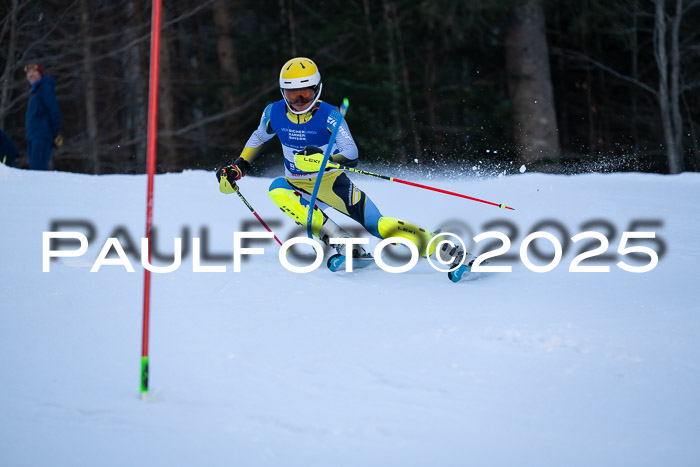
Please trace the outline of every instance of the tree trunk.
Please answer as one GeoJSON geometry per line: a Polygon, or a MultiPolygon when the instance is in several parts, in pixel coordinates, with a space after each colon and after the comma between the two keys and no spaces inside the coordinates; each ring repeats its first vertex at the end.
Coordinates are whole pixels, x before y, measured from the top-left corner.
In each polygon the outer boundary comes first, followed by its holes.
{"type": "MultiPolygon", "coordinates": [[[[638,27],[639,11],[638,0],[633,0],[633,27],[631,32],[632,36],[632,42],[631,46],[632,52],[632,60],[631,64],[633,80],[640,81],[639,66],[639,48],[638,27]]],[[[632,150],[638,165],[640,162],[640,150],[638,125],[633,120],[632,129],[633,142],[632,146],[632,150]]],[[[630,94],[632,109],[632,119],[638,118],[639,112],[639,103],[636,89],[630,87],[630,94]]]]}
{"type": "MultiPolygon", "coordinates": [[[[146,172],[147,140],[147,106],[146,93],[149,74],[145,72],[145,54],[137,36],[137,31],[141,23],[141,19],[139,0],[131,0],[126,4],[127,16],[133,26],[125,28],[125,43],[132,44],[121,57],[124,83],[124,98],[127,108],[124,134],[124,139],[138,142],[134,145],[136,172],[146,172]]],[[[128,171],[124,168],[119,167],[119,171],[128,171]]]]}
{"type": "Polygon", "coordinates": [[[233,30],[230,11],[228,7],[228,3],[224,0],[217,0],[212,5],[216,37],[218,58],[223,77],[226,81],[221,87],[224,104],[228,110],[236,107],[236,99],[231,87],[238,87],[241,81],[240,72],[237,65],[235,44],[231,35],[233,30]]]}
{"type": "MultiPolygon", "coordinates": [[[[566,64],[566,60],[563,54],[557,54],[556,59],[556,67],[558,79],[553,80],[557,90],[556,94],[560,99],[560,105],[556,109],[559,123],[558,127],[558,131],[560,146],[571,148],[571,140],[570,136],[571,132],[568,124],[569,120],[569,105],[570,97],[569,85],[564,78],[567,72],[566,64]]],[[[556,34],[563,34],[562,20],[561,19],[562,13],[559,9],[554,12],[555,22],[555,27],[556,34]]]]}
{"type": "Polygon", "coordinates": [[[391,83],[391,115],[393,120],[394,132],[392,143],[394,146],[393,150],[397,152],[397,162],[404,164],[407,162],[407,154],[403,144],[404,130],[400,119],[399,100],[399,80],[397,72],[395,37],[393,23],[391,19],[391,12],[393,4],[392,0],[383,0],[383,16],[386,32],[388,45],[387,50],[391,83]]]}
{"type": "MultiPolygon", "coordinates": [[[[435,56],[435,43],[433,39],[428,39],[426,43],[426,51],[424,65],[424,76],[425,86],[423,92],[427,112],[429,131],[429,139],[428,144],[435,142],[435,134],[438,124],[437,116],[435,110],[436,106],[436,102],[434,90],[437,83],[435,56]]],[[[436,148],[429,148],[433,150],[436,148]]]]}
{"type": "Polygon", "coordinates": [[[172,87],[173,71],[171,60],[171,47],[169,41],[169,33],[165,27],[161,32],[160,68],[158,109],[159,127],[163,131],[159,138],[159,147],[163,150],[159,154],[159,164],[165,171],[169,171],[181,169],[181,162],[176,149],[173,133],[175,128],[175,114],[176,110],[172,87]]]}
{"type": "Polygon", "coordinates": [[[287,0],[279,0],[280,17],[282,24],[288,24],[288,37],[282,40],[283,43],[289,43],[289,52],[292,56],[284,60],[285,61],[292,57],[296,57],[296,35],[294,17],[292,7],[292,5],[287,5],[287,0]]]}
{"type": "Polygon", "coordinates": [[[363,0],[363,9],[364,13],[365,25],[369,46],[370,62],[372,65],[376,64],[376,49],[373,29],[371,19],[371,12],[370,7],[369,0],[363,0]]]}
{"type": "Polygon", "coordinates": [[[679,46],[680,25],[683,12],[683,0],[676,0],[676,8],[674,16],[672,20],[671,39],[671,85],[670,89],[671,107],[671,111],[674,130],[674,141],[676,148],[676,153],[678,166],[677,169],[679,173],[685,169],[684,159],[683,136],[683,122],[680,109],[680,44],[679,46]]]}
{"type": "Polygon", "coordinates": [[[541,159],[558,157],[560,153],[555,109],[551,78],[543,8],[538,0],[529,0],[515,7],[515,15],[506,33],[506,64],[508,75],[508,87],[513,106],[514,128],[514,140],[519,148],[521,161],[525,164],[534,163],[541,159]]]}
{"type": "Polygon", "coordinates": [[[689,131],[693,147],[693,156],[694,156],[691,160],[691,165],[690,170],[696,171],[700,171],[700,148],[698,136],[695,129],[696,125],[693,119],[691,111],[686,99],[685,94],[681,96],[688,120],[689,125],[689,131]]]}
{"type": "MultiPolygon", "coordinates": [[[[669,95],[669,67],[666,42],[667,28],[665,12],[665,0],[655,0],[655,18],[654,39],[655,56],[659,73],[659,88],[658,97],[665,142],[666,151],[668,162],[669,172],[673,174],[680,173],[683,169],[683,165],[682,150],[680,146],[680,142],[675,140],[674,120],[672,116],[672,109],[673,105],[671,101],[672,95],[669,95]]],[[[672,71],[672,80],[675,74],[672,71]]]]}
{"type": "Polygon", "coordinates": [[[296,58],[297,54],[296,28],[294,14],[294,3],[293,1],[287,6],[287,11],[289,24],[289,28],[291,49],[291,55],[296,58]]]}
{"type": "Polygon", "coordinates": [[[2,81],[3,85],[0,97],[0,128],[4,128],[4,122],[7,110],[8,104],[10,85],[12,73],[15,63],[16,35],[16,28],[18,5],[18,0],[12,0],[12,5],[11,10],[8,14],[9,30],[9,34],[7,60],[2,75],[2,81]]]}
{"type": "Polygon", "coordinates": [[[413,105],[413,101],[411,97],[411,88],[408,69],[404,51],[403,41],[399,19],[396,10],[396,5],[392,1],[391,5],[392,21],[396,35],[401,66],[402,81],[404,90],[404,94],[407,112],[407,116],[411,130],[411,138],[413,142],[414,150],[414,162],[422,163],[422,150],[413,105]]]}
{"type": "Polygon", "coordinates": [[[86,0],[80,0],[80,14],[81,36],[83,57],[82,64],[82,71],[85,87],[85,95],[86,125],[88,136],[88,146],[86,158],[86,167],[88,172],[94,174],[100,173],[97,118],[96,103],[96,87],[93,66],[93,61],[90,43],[90,33],[89,29],[90,21],[86,0]]]}
{"type": "Polygon", "coordinates": [[[588,153],[594,153],[597,147],[595,129],[595,121],[596,117],[595,112],[595,105],[592,87],[594,82],[593,76],[593,72],[589,66],[586,70],[586,80],[583,85],[586,93],[586,107],[588,119],[588,153]]]}

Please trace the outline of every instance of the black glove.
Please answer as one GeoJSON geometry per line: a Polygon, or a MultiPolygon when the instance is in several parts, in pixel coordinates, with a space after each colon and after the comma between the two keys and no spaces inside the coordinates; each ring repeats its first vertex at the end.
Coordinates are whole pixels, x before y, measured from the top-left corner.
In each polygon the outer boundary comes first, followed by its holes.
{"type": "MultiPolygon", "coordinates": [[[[342,154],[338,153],[339,154],[334,154],[329,157],[329,161],[348,167],[353,167],[358,166],[359,158],[353,159],[352,160],[347,158],[342,154]]],[[[323,156],[324,151],[320,148],[313,146],[306,146],[299,154],[305,155],[305,156],[318,154],[323,156]]],[[[326,168],[327,171],[333,168],[326,168]]]]}
{"type": "Polygon", "coordinates": [[[313,146],[307,146],[299,153],[305,155],[310,155],[319,154],[323,155],[323,150],[317,147],[313,146]]]}
{"type": "MultiPolygon", "coordinates": [[[[321,148],[314,146],[309,145],[302,150],[295,154],[295,163],[297,162],[296,156],[318,156],[317,165],[320,166],[320,163],[324,156],[324,152],[321,148]]],[[[318,167],[314,170],[309,166],[308,171],[310,172],[318,170],[318,167]]],[[[332,167],[326,167],[325,171],[328,171],[332,170],[332,167]]],[[[303,164],[299,163],[297,166],[298,167],[303,164]]],[[[332,157],[328,160],[332,161],[332,157]]]]}
{"type": "Polygon", "coordinates": [[[229,165],[219,169],[216,173],[217,179],[220,183],[222,177],[225,177],[231,184],[235,184],[235,182],[243,177],[243,174],[239,167],[235,165],[229,165]]]}
{"type": "Polygon", "coordinates": [[[235,163],[221,168],[216,173],[217,179],[219,182],[221,192],[226,193],[231,193],[235,192],[236,181],[240,180],[247,172],[250,166],[250,164],[244,159],[239,157],[235,163]]]}

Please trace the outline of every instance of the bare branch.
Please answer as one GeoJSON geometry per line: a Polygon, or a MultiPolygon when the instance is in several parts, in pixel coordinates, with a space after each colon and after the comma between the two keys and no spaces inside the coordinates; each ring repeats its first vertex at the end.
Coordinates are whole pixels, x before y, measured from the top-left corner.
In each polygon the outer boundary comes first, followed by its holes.
{"type": "Polygon", "coordinates": [[[700,81],[696,81],[696,82],[685,84],[681,87],[680,92],[683,93],[688,92],[686,91],[691,91],[697,88],[700,88],[700,81]]]}
{"type": "MultiPolygon", "coordinates": [[[[278,88],[277,82],[274,85],[263,88],[260,92],[249,98],[245,104],[210,116],[199,120],[191,124],[173,131],[159,131],[158,136],[182,136],[198,128],[224,119],[238,114],[248,109],[252,106],[258,104],[258,99],[278,88]]],[[[145,140],[145,137],[120,142],[121,145],[129,145],[139,143],[145,140]]]]}
{"type": "Polygon", "coordinates": [[[681,14],[684,15],[694,8],[700,6],[700,0],[689,0],[683,9],[681,14]]]}
{"type": "Polygon", "coordinates": [[[569,50],[559,49],[553,49],[553,53],[555,52],[567,59],[574,59],[583,61],[595,66],[622,80],[632,83],[649,92],[655,96],[658,96],[658,92],[650,86],[643,82],[630,76],[623,74],[604,64],[582,53],[569,50]]]}

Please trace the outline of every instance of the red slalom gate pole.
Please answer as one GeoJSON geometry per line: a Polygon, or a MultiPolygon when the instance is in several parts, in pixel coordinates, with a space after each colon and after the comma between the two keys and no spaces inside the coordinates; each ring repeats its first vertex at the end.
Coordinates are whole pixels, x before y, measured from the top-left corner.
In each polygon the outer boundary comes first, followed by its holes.
{"type": "MultiPolygon", "coordinates": [[[[150,246],[153,212],[153,192],[156,161],[157,125],[159,70],[160,33],[161,29],[161,0],[153,0],[152,5],[151,45],[148,120],[147,167],[148,180],[147,189],[146,224],[146,238],[150,246]]],[[[144,286],[141,369],[140,378],[140,396],[142,400],[146,401],[148,397],[149,373],[149,325],[150,303],[150,271],[145,268],[144,286]]],[[[148,251],[148,262],[151,263],[151,247],[148,251]]]]}

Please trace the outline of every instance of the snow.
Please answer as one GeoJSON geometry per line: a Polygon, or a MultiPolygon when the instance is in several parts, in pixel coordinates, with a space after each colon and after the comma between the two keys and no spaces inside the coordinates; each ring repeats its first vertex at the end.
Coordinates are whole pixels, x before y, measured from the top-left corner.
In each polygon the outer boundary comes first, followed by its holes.
{"type": "MultiPolygon", "coordinates": [[[[89,272],[107,238],[119,230],[133,241],[137,254],[145,223],[146,176],[99,176],[16,170],[0,165],[0,278],[0,466],[244,465],[249,466],[467,465],[670,466],[693,465],[700,457],[700,293],[696,270],[700,253],[700,175],[596,174],[561,176],[531,173],[485,179],[408,179],[515,207],[514,212],[386,181],[350,175],[386,214],[428,227],[451,226],[475,236],[489,226],[510,236],[513,272],[487,274],[454,285],[424,261],[405,274],[389,274],[376,267],[350,273],[332,273],[322,267],[308,274],[294,274],[281,267],[274,241],[253,243],[266,253],[244,260],[241,273],[232,272],[233,231],[262,230],[237,196],[220,194],[213,174],[197,171],[156,176],[154,212],[158,252],[172,255],[174,238],[208,237],[207,254],[223,257],[204,264],[228,266],[226,273],[194,273],[191,249],[176,272],[152,275],[150,401],[138,400],[143,282],[139,257],[130,255],[135,274],[110,264],[89,272]],[[544,220],[544,228],[561,240],[581,232],[588,223],[609,237],[610,273],[570,273],[567,268],[582,246],[570,244],[560,265],[543,275],[527,270],[518,255],[522,239],[544,220]],[[84,221],[96,230],[85,256],[52,260],[50,272],[42,272],[42,235],[55,221],[84,221]],[[651,221],[658,240],[639,243],[664,252],[655,270],[641,274],[624,272],[615,263],[645,264],[616,254],[622,234],[637,220],[651,221]]],[[[271,179],[248,177],[240,183],[243,194],[283,241],[301,233],[265,196],[271,179]]],[[[553,251],[546,241],[536,240],[539,250],[553,251]]],[[[60,229],[85,231],[85,225],[60,229]]]]}

